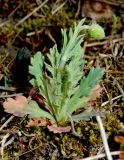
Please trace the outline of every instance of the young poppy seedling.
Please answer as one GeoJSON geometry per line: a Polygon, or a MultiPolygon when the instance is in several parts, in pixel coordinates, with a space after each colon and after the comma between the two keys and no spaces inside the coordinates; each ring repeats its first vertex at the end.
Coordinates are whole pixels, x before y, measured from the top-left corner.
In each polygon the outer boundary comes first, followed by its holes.
{"type": "MultiPolygon", "coordinates": [[[[101,39],[105,37],[104,31],[101,26],[97,24],[93,24],[89,26],[83,24],[85,20],[83,18],[77,25],[75,22],[74,27],[70,28],[68,33],[66,29],[62,30],[63,42],[61,50],[60,49],[60,53],[57,48],[57,43],[49,50],[49,54],[47,56],[48,60],[46,62],[41,52],[37,52],[31,59],[31,64],[29,67],[29,73],[35,77],[29,81],[33,86],[39,88],[39,93],[43,98],[47,110],[42,109],[44,108],[39,108],[38,104],[34,101],[30,100],[24,100],[23,104],[20,108],[15,114],[17,116],[22,116],[28,114],[32,118],[46,118],[59,125],[60,126],[65,126],[71,121],[77,121],[89,119],[91,117],[96,115],[97,113],[86,107],[87,102],[92,99],[92,95],[94,91],[102,77],[104,73],[104,69],[97,67],[96,68],[92,67],[86,77],[84,73],[83,68],[86,62],[82,58],[84,54],[81,44],[85,36],[86,31],[92,38],[101,39]],[[77,111],[81,108],[80,112],[77,111]],[[25,106],[28,109],[24,109],[25,106]]],[[[10,105],[4,101],[4,106],[9,113],[6,107],[10,105]]],[[[13,106],[11,102],[11,114],[12,112],[12,106],[13,106]]],[[[14,113],[14,107],[13,109],[13,115],[14,113]]],[[[15,100],[19,100],[18,98],[15,100]]]]}

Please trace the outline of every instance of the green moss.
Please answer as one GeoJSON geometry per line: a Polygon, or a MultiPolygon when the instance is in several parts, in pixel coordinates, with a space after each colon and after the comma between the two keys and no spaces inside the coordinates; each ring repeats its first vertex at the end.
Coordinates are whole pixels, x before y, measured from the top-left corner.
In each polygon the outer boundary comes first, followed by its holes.
{"type": "MultiPolygon", "coordinates": [[[[70,10],[67,2],[64,6],[63,8],[58,11],[54,14],[52,14],[52,8],[51,3],[47,3],[43,8],[43,11],[40,10],[35,14],[30,17],[17,27],[15,24],[16,24],[23,18],[34,10],[37,6],[36,2],[32,1],[27,1],[23,0],[16,12],[12,15],[11,20],[11,22],[1,28],[0,37],[5,45],[7,43],[11,43],[15,42],[13,41],[15,37],[20,39],[24,39],[24,35],[26,38],[26,34],[33,31],[40,31],[42,27],[45,27],[45,31],[46,29],[47,31],[48,27],[53,27],[66,28],[71,26],[75,20],[74,16],[74,12],[73,8],[70,10]]],[[[8,3],[6,3],[6,5],[4,4],[3,8],[6,8],[0,12],[2,13],[4,12],[10,14],[10,7],[7,7],[8,3]]],[[[13,9],[16,7],[14,4],[13,9]]],[[[59,2],[61,3],[65,2],[63,1],[59,2]]],[[[41,39],[43,38],[42,36],[41,39]]],[[[18,2],[17,3],[18,5],[18,2]]]]}
{"type": "Polygon", "coordinates": [[[112,114],[111,115],[107,115],[103,120],[103,123],[105,127],[106,133],[108,136],[108,137],[112,135],[113,134],[118,133],[120,129],[120,121],[118,120],[116,115],[112,114]]]}
{"type": "Polygon", "coordinates": [[[15,38],[18,34],[19,33],[21,32],[21,28],[16,27],[12,24],[9,23],[7,24],[3,27],[0,29],[0,39],[2,39],[2,42],[6,44],[12,44],[15,38]]]}
{"type": "MultiPolygon", "coordinates": [[[[76,131],[77,133],[82,135],[83,137],[83,141],[90,145],[93,145],[101,143],[102,141],[100,133],[98,124],[96,123],[98,122],[89,121],[91,122],[87,122],[83,121],[85,122],[81,122],[76,125],[76,131]]],[[[106,133],[108,137],[119,132],[120,126],[120,121],[118,120],[116,115],[110,114],[112,115],[107,115],[104,119],[103,117],[103,122],[106,132],[106,133]]]]}
{"type": "Polygon", "coordinates": [[[30,18],[21,25],[22,28],[26,30],[26,32],[32,31],[37,30],[35,31],[42,29],[40,28],[45,26],[47,27],[52,26],[56,26],[62,28],[71,26],[73,24],[74,20],[70,18],[71,16],[72,15],[65,13],[67,12],[61,13],[63,12],[60,12],[58,13],[54,15],[53,16],[50,12],[47,16],[47,20],[46,21],[46,17],[41,18],[37,18],[33,19],[30,18]]]}
{"type": "Polygon", "coordinates": [[[67,135],[63,136],[62,141],[60,145],[61,149],[62,152],[63,150],[63,153],[67,156],[74,154],[75,155],[81,155],[83,152],[83,146],[80,142],[80,141],[76,139],[76,138],[71,136],[68,134],[69,135],[65,134],[67,135]]]}

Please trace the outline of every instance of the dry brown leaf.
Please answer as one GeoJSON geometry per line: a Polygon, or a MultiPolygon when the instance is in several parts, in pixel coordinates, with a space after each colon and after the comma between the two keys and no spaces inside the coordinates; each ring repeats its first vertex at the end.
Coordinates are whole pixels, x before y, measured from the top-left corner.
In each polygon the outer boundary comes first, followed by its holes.
{"type": "MultiPolygon", "coordinates": [[[[120,150],[123,150],[123,146],[121,146],[122,144],[124,144],[124,137],[123,136],[116,136],[114,138],[115,139],[115,142],[119,143],[121,147],[120,147],[120,150]],[[121,148],[122,147],[122,148],[121,148]]],[[[124,153],[120,153],[119,156],[120,159],[124,159],[124,153]]]]}
{"type": "Polygon", "coordinates": [[[7,99],[3,104],[3,106],[5,110],[5,112],[7,112],[19,117],[22,117],[26,115],[29,115],[30,118],[38,118],[45,114],[49,115],[48,114],[48,113],[43,110],[41,110],[36,102],[32,100],[29,100],[25,97],[21,95],[18,95],[15,99],[11,98],[7,98],[7,99]]]}
{"type": "Polygon", "coordinates": [[[71,126],[62,127],[58,127],[57,124],[54,124],[50,126],[48,124],[47,128],[50,129],[48,130],[54,133],[60,133],[69,132],[71,130],[71,126]]]}
{"type": "Polygon", "coordinates": [[[26,98],[26,97],[20,95],[15,98],[16,99],[11,98],[7,98],[7,99],[3,104],[5,111],[6,112],[13,114],[16,116],[20,116],[19,115],[22,117],[20,114],[21,114],[20,111],[23,110],[24,110],[24,108],[28,103],[27,99],[26,98]]]}
{"type": "Polygon", "coordinates": [[[120,159],[124,160],[124,153],[120,153],[119,156],[120,159]]]}
{"type": "Polygon", "coordinates": [[[124,143],[124,137],[122,136],[116,136],[114,137],[115,141],[116,142],[122,144],[120,143],[124,143]]]}
{"type": "Polygon", "coordinates": [[[103,89],[100,85],[97,85],[93,90],[91,96],[90,97],[90,101],[93,101],[97,99],[100,95],[103,89]]]}
{"type": "Polygon", "coordinates": [[[40,118],[36,118],[34,119],[30,119],[27,125],[25,126],[28,127],[41,126],[46,126],[47,124],[47,123],[46,119],[40,118]]]}
{"type": "Polygon", "coordinates": [[[50,131],[54,133],[58,133],[69,132],[71,130],[71,126],[62,127],[58,127],[57,124],[49,120],[49,121],[45,119],[41,118],[33,118],[35,119],[30,119],[26,127],[42,126],[46,126],[49,130],[50,131]]]}

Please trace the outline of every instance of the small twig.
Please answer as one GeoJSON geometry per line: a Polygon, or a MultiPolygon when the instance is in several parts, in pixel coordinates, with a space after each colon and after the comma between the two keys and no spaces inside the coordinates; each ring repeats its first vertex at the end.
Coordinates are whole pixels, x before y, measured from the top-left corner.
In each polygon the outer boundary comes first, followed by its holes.
{"type": "Polygon", "coordinates": [[[17,26],[18,26],[26,20],[36,12],[48,2],[48,0],[45,0],[43,3],[36,8],[30,13],[20,20],[16,25],[17,26]]]}
{"type": "Polygon", "coordinates": [[[4,127],[6,127],[9,122],[13,120],[12,119],[15,117],[12,115],[0,128],[0,132],[4,127]]]}
{"type": "Polygon", "coordinates": [[[0,80],[3,80],[1,79],[5,76],[4,75],[0,73],[0,80]]]}
{"type": "Polygon", "coordinates": [[[1,60],[0,64],[3,64],[7,58],[9,54],[8,51],[2,60],[1,60]]]}
{"type": "Polygon", "coordinates": [[[4,145],[6,141],[10,134],[8,132],[3,138],[1,142],[1,150],[2,160],[4,160],[4,145]]]}
{"type": "Polygon", "coordinates": [[[107,70],[109,71],[105,71],[112,74],[120,74],[124,75],[124,72],[122,71],[114,70],[116,71],[111,70],[107,70]]]}
{"type": "Polygon", "coordinates": [[[33,137],[37,134],[28,134],[23,131],[20,132],[27,137],[33,137]]]}
{"type": "Polygon", "coordinates": [[[22,6],[23,2],[23,0],[21,3],[21,0],[19,4],[8,16],[8,18],[12,17],[17,10],[22,6]]]}
{"type": "Polygon", "coordinates": [[[104,146],[102,145],[97,153],[98,156],[100,154],[103,153],[104,149],[104,146]]]}
{"type": "Polygon", "coordinates": [[[42,145],[42,144],[30,150],[23,153],[19,155],[13,157],[19,157],[26,154],[31,152],[41,147],[42,145]]]}
{"type": "MultiPolygon", "coordinates": [[[[122,95],[119,95],[119,96],[112,98],[112,101],[116,100],[122,97],[122,95]]],[[[101,105],[102,107],[108,104],[110,101],[105,101],[107,102],[103,102],[101,105]]]]}
{"type": "MultiPolygon", "coordinates": [[[[104,84],[102,83],[103,88],[108,98],[109,103],[112,109],[113,102],[112,97],[111,98],[104,84]]],[[[107,76],[107,78],[108,78],[108,77],[107,76]]]]}
{"type": "Polygon", "coordinates": [[[54,10],[52,11],[52,15],[53,15],[61,9],[66,3],[66,1],[64,2],[58,7],[54,10]]]}
{"type": "Polygon", "coordinates": [[[112,77],[116,84],[123,97],[124,97],[124,91],[121,86],[117,80],[117,79],[114,78],[116,77],[112,77]]]}
{"type": "Polygon", "coordinates": [[[78,137],[82,137],[82,135],[80,135],[75,131],[74,124],[73,120],[70,114],[68,112],[67,114],[70,120],[72,129],[72,133],[76,136],[78,137]]]}
{"type": "Polygon", "coordinates": [[[46,31],[46,33],[49,37],[51,41],[52,39],[53,43],[56,43],[56,41],[52,35],[51,35],[50,31],[46,31]]]}
{"type": "Polygon", "coordinates": [[[0,134],[4,134],[8,133],[12,135],[18,133],[14,131],[10,131],[9,129],[2,129],[0,132],[0,134]]]}
{"type": "Polygon", "coordinates": [[[8,87],[0,86],[0,90],[8,91],[12,91],[13,92],[17,90],[15,87],[8,87]]]}
{"type": "MultiPolygon", "coordinates": [[[[81,1],[79,0],[78,5],[77,4],[78,8],[77,11],[75,15],[75,18],[77,18],[80,13],[81,5],[81,1]]],[[[85,53],[85,52],[84,51],[84,53],[85,53]]]]}
{"type": "Polygon", "coordinates": [[[5,21],[1,23],[0,24],[0,28],[4,26],[5,25],[10,22],[10,20],[6,20],[8,21],[5,21]]]}
{"type": "Polygon", "coordinates": [[[33,36],[33,35],[42,33],[44,30],[44,28],[42,28],[42,29],[38,31],[34,31],[27,33],[26,37],[27,36],[33,36]]]}
{"type": "MultiPolygon", "coordinates": [[[[87,44],[86,43],[86,47],[91,47],[95,46],[104,45],[111,42],[109,41],[111,40],[104,40],[106,41],[99,42],[95,42],[87,44]]],[[[112,43],[116,43],[122,41],[124,41],[124,38],[118,38],[110,41],[112,41],[112,43]]]]}
{"type": "MultiPolygon", "coordinates": [[[[15,36],[14,36],[12,40],[12,45],[14,43],[16,39],[23,30],[23,28],[19,29],[15,36]]],[[[14,56],[14,58],[15,58],[15,57],[14,56]]]]}
{"type": "Polygon", "coordinates": [[[16,92],[15,94],[5,95],[1,95],[0,98],[4,98],[15,97],[19,95],[22,95],[22,93],[18,93],[18,95],[16,92]]]}
{"type": "MultiPolygon", "coordinates": [[[[81,159],[77,159],[80,160],[94,160],[106,157],[106,154],[102,153],[104,154],[101,154],[94,156],[81,159]]],[[[112,156],[114,156],[118,155],[122,153],[124,154],[124,151],[112,151],[114,152],[110,152],[112,156]]]]}
{"type": "MultiPolygon", "coordinates": [[[[42,1],[40,0],[36,0],[36,3],[38,6],[41,5],[42,1]]],[[[41,7],[41,11],[42,13],[42,9],[41,7]]]]}
{"type": "Polygon", "coordinates": [[[12,137],[4,144],[4,148],[11,144],[14,140],[15,139],[14,136],[12,137]]]}
{"type": "Polygon", "coordinates": [[[104,146],[106,154],[108,160],[112,160],[112,158],[108,144],[107,139],[105,132],[105,130],[103,126],[102,121],[100,117],[101,116],[96,116],[97,121],[99,126],[102,139],[104,146]]]}

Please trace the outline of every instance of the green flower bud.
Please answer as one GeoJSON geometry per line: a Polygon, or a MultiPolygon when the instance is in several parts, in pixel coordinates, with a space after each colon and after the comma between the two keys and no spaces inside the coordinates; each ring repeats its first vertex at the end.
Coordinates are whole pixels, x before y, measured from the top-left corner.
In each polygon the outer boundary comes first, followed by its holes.
{"type": "Polygon", "coordinates": [[[96,24],[91,24],[93,25],[89,26],[88,31],[88,35],[93,38],[97,40],[100,40],[104,38],[105,37],[105,33],[103,29],[100,25],[96,24]]]}

